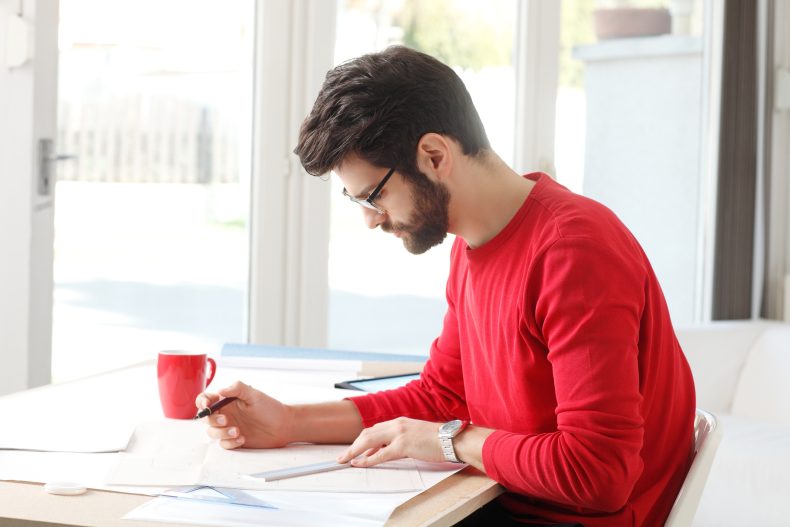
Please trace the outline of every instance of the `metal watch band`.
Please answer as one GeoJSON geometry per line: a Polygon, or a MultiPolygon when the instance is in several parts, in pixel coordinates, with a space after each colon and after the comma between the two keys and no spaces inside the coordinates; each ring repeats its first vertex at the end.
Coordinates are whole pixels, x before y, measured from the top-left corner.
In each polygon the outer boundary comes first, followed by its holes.
{"type": "Polygon", "coordinates": [[[440,447],[441,447],[445,460],[455,463],[464,463],[456,455],[453,443],[453,439],[464,430],[465,430],[469,423],[468,421],[455,420],[444,424],[440,429],[439,434],[440,447]],[[443,431],[448,425],[453,425],[458,428],[447,431],[443,431]]]}
{"type": "Polygon", "coordinates": [[[441,446],[445,460],[455,463],[462,463],[457,457],[455,453],[451,437],[441,437],[440,440],[441,446]]]}

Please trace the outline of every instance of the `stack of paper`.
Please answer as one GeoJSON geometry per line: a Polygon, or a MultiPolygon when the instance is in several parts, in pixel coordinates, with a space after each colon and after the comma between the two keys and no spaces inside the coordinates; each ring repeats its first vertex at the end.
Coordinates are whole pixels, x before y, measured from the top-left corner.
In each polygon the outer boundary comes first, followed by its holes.
{"type": "Polygon", "coordinates": [[[371,527],[383,525],[398,506],[419,493],[417,492],[403,494],[333,493],[310,493],[247,491],[252,497],[259,498],[274,508],[231,505],[216,502],[162,497],[150,501],[127,514],[124,519],[164,522],[171,522],[224,527],[304,527],[318,525],[325,527],[371,527]]]}
{"type": "Polygon", "coordinates": [[[127,515],[126,519],[193,523],[203,525],[240,526],[260,525],[287,526],[314,525],[318,510],[322,526],[364,526],[383,525],[396,507],[415,496],[425,489],[462,468],[454,464],[428,464],[405,459],[365,469],[352,468],[270,482],[248,477],[252,473],[333,459],[348,447],[340,445],[292,445],[286,448],[263,450],[224,450],[215,442],[207,440],[201,423],[178,421],[154,421],[140,424],[126,453],[119,454],[119,461],[108,481],[114,485],[200,485],[191,492],[172,492],[149,502],[127,515]],[[245,489],[243,493],[226,489],[245,489]]]}
{"type": "Polygon", "coordinates": [[[342,445],[292,445],[286,448],[258,450],[247,449],[227,450],[207,438],[204,423],[192,421],[160,420],[141,424],[137,429],[127,451],[119,455],[117,466],[107,481],[113,485],[206,485],[241,489],[384,493],[420,491],[425,488],[414,460],[407,459],[390,462],[368,469],[353,468],[269,482],[248,476],[260,472],[331,460],[348,448],[342,445]]]}
{"type": "Polygon", "coordinates": [[[426,355],[415,355],[371,352],[349,351],[276,346],[269,345],[226,343],[221,350],[222,362],[239,367],[262,368],[284,370],[350,371],[355,375],[367,375],[372,376],[391,375],[421,371],[427,359],[426,355]]]}

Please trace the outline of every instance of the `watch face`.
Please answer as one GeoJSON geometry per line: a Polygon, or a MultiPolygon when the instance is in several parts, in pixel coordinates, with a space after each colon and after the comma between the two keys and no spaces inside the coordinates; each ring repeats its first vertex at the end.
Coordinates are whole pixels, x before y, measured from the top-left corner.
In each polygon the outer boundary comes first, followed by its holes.
{"type": "Polygon", "coordinates": [[[440,433],[445,434],[451,435],[458,431],[461,427],[463,423],[461,420],[454,420],[445,423],[441,425],[440,429],[440,433]]]}

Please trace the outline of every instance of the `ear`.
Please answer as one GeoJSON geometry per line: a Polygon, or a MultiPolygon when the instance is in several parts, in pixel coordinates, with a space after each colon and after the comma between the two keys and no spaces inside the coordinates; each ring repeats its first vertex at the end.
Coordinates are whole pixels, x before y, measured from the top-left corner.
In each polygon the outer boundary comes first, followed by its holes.
{"type": "Polygon", "coordinates": [[[434,181],[446,179],[451,171],[453,164],[453,156],[456,150],[452,148],[451,139],[440,134],[431,132],[423,135],[420,139],[417,146],[416,163],[419,170],[434,181]]]}

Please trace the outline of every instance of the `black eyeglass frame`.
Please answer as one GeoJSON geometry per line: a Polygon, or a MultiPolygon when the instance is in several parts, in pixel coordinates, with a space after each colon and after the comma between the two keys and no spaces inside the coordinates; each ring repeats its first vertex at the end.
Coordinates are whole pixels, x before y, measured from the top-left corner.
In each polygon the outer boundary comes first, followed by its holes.
{"type": "Polygon", "coordinates": [[[378,196],[386,183],[395,172],[395,168],[393,166],[387,173],[379,183],[366,198],[357,198],[349,194],[347,190],[343,188],[342,194],[351,200],[351,201],[369,209],[374,210],[380,214],[384,214],[387,213],[373,202],[378,196]]]}

